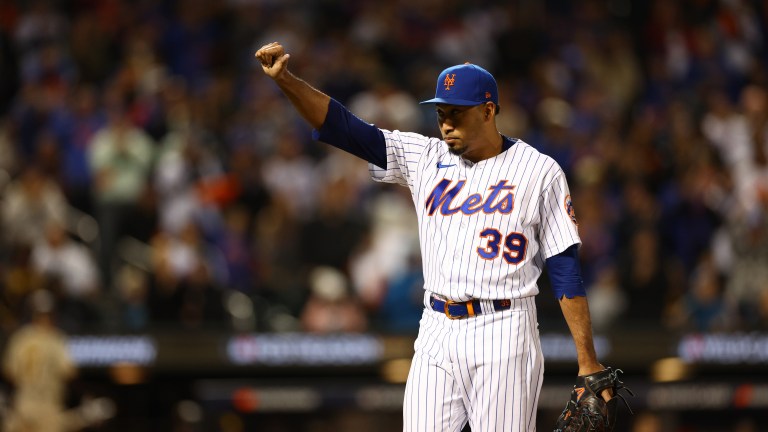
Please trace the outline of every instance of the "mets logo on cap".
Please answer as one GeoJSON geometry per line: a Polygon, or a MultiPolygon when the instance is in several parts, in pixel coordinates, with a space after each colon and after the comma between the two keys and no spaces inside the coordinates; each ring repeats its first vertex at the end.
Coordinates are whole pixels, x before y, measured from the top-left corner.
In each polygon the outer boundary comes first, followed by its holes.
{"type": "Polygon", "coordinates": [[[477,65],[467,63],[446,68],[438,76],[435,92],[435,97],[421,102],[423,104],[444,104],[469,106],[492,102],[498,105],[498,91],[496,81],[488,71],[477,65]]]}
{"type": "Polygon", "coordinates": [[[455,83],[455,78],[456,74],[454,72],[453,74],[447,73],[444,80],[445,90],[450,90],[451,88],[455,83]]]}

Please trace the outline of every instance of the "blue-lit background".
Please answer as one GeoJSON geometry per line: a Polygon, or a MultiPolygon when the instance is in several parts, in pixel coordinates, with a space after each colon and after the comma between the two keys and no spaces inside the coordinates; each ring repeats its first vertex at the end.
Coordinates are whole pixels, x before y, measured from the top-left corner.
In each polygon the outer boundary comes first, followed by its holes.
{"type": "MultiPolygon", "coordinates": [[[[88,429],[104,431],[320,431],[401,429],[402,386],[421,310],[422,279],[412,202],[406,188],[372,183],[365,162],[311,140],[311,131],[254,60],[253,53],[266,42],[280,41],[291,55],[289,69],[346,105],[360,117],[383,128],[438,134],[434,112],[416,102],[431,97],[439,70],[469,60],[493,72],[500,87],[499,129],[556,158],[568,177],[583,244],[580,254],[601,359],[621,369],[638,395],[630,400],[639,414],[622,419],[624,431],[765,431],[768,383],[768,255],[768,2],[757,0],[517,0],[513,1],[363,0],[138,0],[7,0],[0,2],[0,337],[2,344],[30,318],[30,295],[42,289],[54,294],[56,323],[65,333],[80,374],[67,384],[66,404],[102,397],[115,401],[115,416],[88,429]]],[[[570,340],[545,276],[538,302],[547,369],[539,414],[539,429],[548,430],[565,402],[576,371],[570,340]]],[[[7,406],[15,388],[8,376],[0,388],[7,406]]]]}

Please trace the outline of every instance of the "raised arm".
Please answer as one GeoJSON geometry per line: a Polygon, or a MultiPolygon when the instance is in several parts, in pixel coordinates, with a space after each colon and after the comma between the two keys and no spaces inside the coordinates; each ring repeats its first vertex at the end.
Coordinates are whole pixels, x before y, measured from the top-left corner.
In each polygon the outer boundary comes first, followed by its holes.
{"type": "Polygon", "coordinates": [[[387,168],[387,156],[384,137],[382,131],[356,117],[338,102],[294,75],[288,70],[287,63],[290,56],[279,43],[274,42],[260,48],[254,55],[259,60],[266,75],[272,78],[302,117],[314,128],[313,138],[346,151],[383,169],[387,168]]]}
{"type": "Polygon", "coordinates": [[[290,55],[286,53],[284,47],[276,42],[262,46],[254,55],[260,61],[262,68],[266,75],[270,76],[292,103],[298,112],[313,128],[317,129],[322,126],[327,116],[330,97],[294,75],[288,70],[287,65],[290,55]]]}

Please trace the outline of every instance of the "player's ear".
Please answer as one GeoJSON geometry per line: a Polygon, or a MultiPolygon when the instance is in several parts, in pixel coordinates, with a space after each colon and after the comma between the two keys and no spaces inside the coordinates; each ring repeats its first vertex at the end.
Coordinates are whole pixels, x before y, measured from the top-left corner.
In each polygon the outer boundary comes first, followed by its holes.
{"type": "Polygon", "coordinates": [[[495,104],[491,102],[489,102],[485,104],[484,108],[484,112],[485,118],[486,120],[490,119],[492,114],[495,113],[495,104]]]}

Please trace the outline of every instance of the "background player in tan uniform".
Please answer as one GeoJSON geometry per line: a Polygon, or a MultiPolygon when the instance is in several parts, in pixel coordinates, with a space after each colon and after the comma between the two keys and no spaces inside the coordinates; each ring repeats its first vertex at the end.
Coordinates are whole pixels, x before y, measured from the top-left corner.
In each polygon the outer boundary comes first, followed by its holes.
{"type": "Polygon", "coordinates": [[[10,409],[3,421],[3,432],[58,432],[77,431],[96,421],[101,420],[112,415],[102,410],[83,409],[86,405],[73,409],[67,409],[65,402],[67,385],[76,375],[77,369],[69,354],[65,334],[56,327],[53,316],[54,302],[50,293],[42,290],[33,293],[30,298],[31,318],[30,322],[19,328],[9,339],[3,360],[3,372],[15,388],[10,409]]]}

